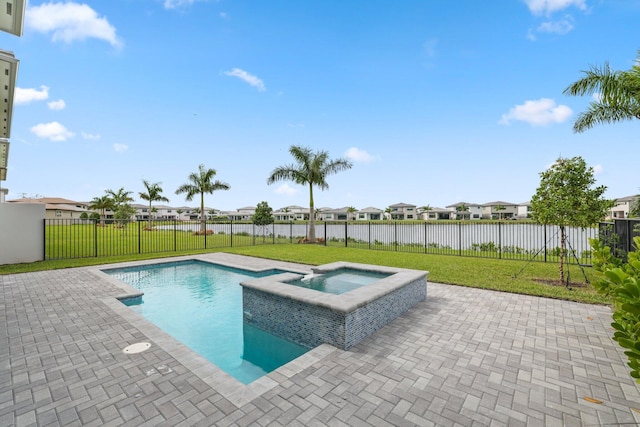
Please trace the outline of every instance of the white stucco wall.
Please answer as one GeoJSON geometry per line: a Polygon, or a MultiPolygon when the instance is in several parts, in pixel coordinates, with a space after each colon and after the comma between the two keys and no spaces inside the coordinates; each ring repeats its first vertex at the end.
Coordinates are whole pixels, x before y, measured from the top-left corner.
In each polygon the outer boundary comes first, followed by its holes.
{"type": "Polygon", "coordinates": [[[7,203],[0,203],[0,265],[40,261],[44,259],[44,248],[43,250],[45,208],[45,204],[7,203]]]}

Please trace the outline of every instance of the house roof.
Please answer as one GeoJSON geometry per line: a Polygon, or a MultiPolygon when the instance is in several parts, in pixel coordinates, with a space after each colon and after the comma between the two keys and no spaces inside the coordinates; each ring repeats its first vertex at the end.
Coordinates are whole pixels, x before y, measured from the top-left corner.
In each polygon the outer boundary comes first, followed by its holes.
{"type": "Polygon", "coordinates": [[[517,206],[518,204],[510,202],[500,201],[496,201],[492,202],[489,202],[482,205],[481,206],[486,207],[499,206],[497,205],[504,206],[517,206]]]}
{"type": "Polygon", "coordinates": [[[401,202],[402,203],[400,203],[389,205],[389,207],[415,207],[417,206],[413,204],[409,204],[401,202]]]}
{"type": "Polygon", "coordinates": [[[373,207],[368,207],[363,209],[362,209],[358,212],[367,213],[382,213],[383,211],[384,210],[373,207]]]}
{"type": "Polygon", "coordinates": [[[79,202],[62,198],[50,198],[45,197],[41,198],[23,198],[12,200],[7,201],[13,203],[35,203],[54,204],[75,205],[86,204],[79,202]]]}
{"type": "Polygon", "coordinates": [[[483,206],[475,203],[461,202],[460,202],[446,206],[446,208],[456,208],[463,205],[467,207],[479,207],[483,206]]]}

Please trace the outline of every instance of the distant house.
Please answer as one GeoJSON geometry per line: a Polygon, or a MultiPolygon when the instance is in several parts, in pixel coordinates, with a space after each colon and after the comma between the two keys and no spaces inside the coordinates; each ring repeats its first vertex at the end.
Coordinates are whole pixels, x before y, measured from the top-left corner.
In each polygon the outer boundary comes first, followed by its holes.
{"type": "Polygon", "coordinates": [[[619,198],[614,200],[615,205],[611,208],[609,212],[608,219],[619,219],[628,218],[630,214],[631,208],[635,200],[640,196],[637,195],[619,198]]]}
{"type": "Polygon", "coordinates": [[[290,205],[279,209],[273,212],[274,218],[277,221],[284,221],[305,220],[309,220],[309,208],[305,208],[300,206],[290,205]]]}
{"type": "Polygon", "coordinates": [[[86,203],[80,202],[62,198],[44,198],[24,198],[6,201],[9,203],[20,203],[45,204],[45,219],[79,219],[83,212],[89,214],[92,212],[87,207],[86,203]]]}
{"type": "Polygon", "coordinates": [[[384,215],[384,210],[373,207],[368,207],[358,211],[357,214],[356,219],[362,221],[377,221],[383,219],[384,215]]]}
{"type": "Polygon", "coordinates": [[[418,218],[422,219],[426,221],[441,220],[447,220],[451,219],[455,212],[450,209],[445,209],[437,207],[434,207],[426,210],[421,210],[418,215],[418,218]]]}
{"type": "Polygon", "coordinates": [[[391,220],[413,220],[417,219],[417,212],[416,210],[417,206],[415,205],[404,203],[396,203],[398,204],[389,205],[388,209],[389,209],[388,215],[391,220]]]}
{"type": "Polygon", "coordinates": [[[445,207],[453,211],[451,219],[462,220],[478,220],[482,219],[483,207],[479,204],[464,202],[459,202],[445,207]]]}
{"type": "Polygon", "coordinates": [[[253,216],[255,215],[256,207],[254,206],[249,206],[247,207],[240,208],[235,211],[221,211],[217,214],[220,216],[226,216],[229,220],[234,221],[248,221],[252,220],[253,216]]]}
{"type": "Polygon", "coordinates": [[[515,219],[517,215],[518,211],[518,204],[502,201],[494,201],[482,205],[482,219],[515,219]]]}
{"type": "Polygon", "coordinates": [[[518,205],[517,210],[517,218],[520,219],[526,219],[531,217],[531,204],[530,202],[526,202],[518,205]]]}

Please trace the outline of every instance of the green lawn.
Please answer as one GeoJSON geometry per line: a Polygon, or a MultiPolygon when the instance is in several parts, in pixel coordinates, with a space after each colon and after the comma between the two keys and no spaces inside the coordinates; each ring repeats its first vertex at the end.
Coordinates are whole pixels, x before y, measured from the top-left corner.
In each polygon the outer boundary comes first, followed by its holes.
{"type": "MultiPolygon", "coordinates": [[[[575,284],[571,290],[561,286],[547,284],[540,281],[558,280],[558,264],[497,259],[382,251],[315,245],[279,244],[271,245],[249,246],[217,249],[218,251],[306,264],[317,265],[338,261],[346,261],[424,270],[429,271],[428,281],[569,300],[588,303],[609,304],[610,300],[596,293],[590,285],[585,284],[585,278],[577,265],[571,265],[564,267],[575,284]]],[[[113,257],[98,257],[75,259],[44,261],[36,263],[0,266],[0,274],[18,273],[94,265],[202,253],[216,251],[210,249],[158,254],[137,254],[113,257]]],[[[592,282],[597,274],[590,268],[585,268],[587,276],[592,282]]]]}

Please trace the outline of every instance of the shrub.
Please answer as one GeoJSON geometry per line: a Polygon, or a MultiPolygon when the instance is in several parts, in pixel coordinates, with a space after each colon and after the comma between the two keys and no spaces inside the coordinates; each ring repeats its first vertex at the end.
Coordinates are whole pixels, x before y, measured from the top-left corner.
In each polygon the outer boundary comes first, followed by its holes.
{"type": "MultiPolygon", "coordinates": [[[[602,276],[593,283],[598,292],[614,298],[614,311],[612,316],[615,321],[611,324],[615,331],[613,338],[622,347],[626,349],[625,354],[628,359],[628,365],[631,369],[630,374],[640,384],[640,255],[637,250],[628,254],[626,263],[613,255],[610,246],[604,246],[598,239],[591,239],[590,242],[593,249],[594,260],[593,265],[595,270],[601,272],[602,276]]],[[[634,237],[635,248],[640,248],[640,237],[634,237]]]]}

